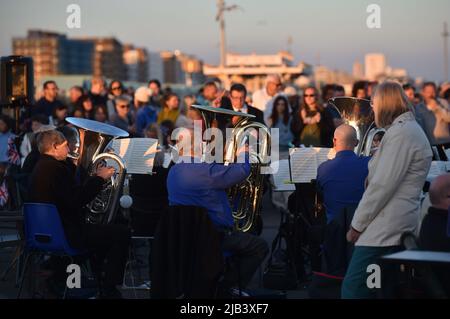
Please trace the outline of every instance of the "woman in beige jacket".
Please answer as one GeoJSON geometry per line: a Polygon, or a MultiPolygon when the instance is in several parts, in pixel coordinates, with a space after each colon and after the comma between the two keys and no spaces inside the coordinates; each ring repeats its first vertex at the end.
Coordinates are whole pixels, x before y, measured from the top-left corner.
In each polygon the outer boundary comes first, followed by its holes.
{"type": "Polygon", "coordinates": [[[400,250],[400,238],[404,232],[416,230],[419,211],[419,197],[432,161],[432,154],[431,147],[424,132],[416,121],[402,87],[397,82],[383,82],[377,89],[373,98],[373,108],[377,127],[385,128],[386,132],[379,148],[369,163],[369,170],[366,189],[353,218],[350,230],[347,235],[347,239],[356,245],[342,287],[342,298],[372,298],[376,296],[376,289],[370,289],[367,284],[368,275],[367,267],[372,264],[376,264],[380,256],[400,250]]]}

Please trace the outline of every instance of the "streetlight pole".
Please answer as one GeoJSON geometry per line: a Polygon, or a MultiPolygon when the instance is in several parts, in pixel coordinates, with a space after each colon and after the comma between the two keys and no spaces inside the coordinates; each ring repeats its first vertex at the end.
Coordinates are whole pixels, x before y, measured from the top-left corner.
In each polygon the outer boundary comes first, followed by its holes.
{"type": "Polygon", "coordinates": [[[449,79],[449,73],[448,54],[448,39],[450,35],[447,28],[447,24],[448,23],[444,22],[444,29],[442,34],[441,34],[443,38],[444,52],[444,81],[448,81],[449,79]]]}

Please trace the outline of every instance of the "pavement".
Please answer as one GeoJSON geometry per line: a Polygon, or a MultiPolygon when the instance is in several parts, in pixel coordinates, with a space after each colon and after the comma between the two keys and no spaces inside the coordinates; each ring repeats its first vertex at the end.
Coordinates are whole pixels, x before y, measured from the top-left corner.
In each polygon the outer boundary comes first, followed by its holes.
{"type": "MultiPolygon", "coordinates": [[[[127,269],[125,279],[125,284],[120,290],[124,298],[129,299],[146,299],[150,297],[148,271],[148,255],[150,252],[148,240],[143,239],[134,240],[135,262],[131,263],[127,269]],[[129,288],[132,286],[139,287],[136,289],[129,288]]],[[[17,253],[17,234],[15,222],[4,222],[0,220],[0,299],[13,299],[17,298],[18,288],[16,285],[16,268],[13,266],[3,280],[1,277],[17,253]]],[[[308,298],[308,294],[304,285],[299,285],[298,289],[283,292],[279,291],[265,289],[262,284],[262,278],[267,259],[257,272],[248,287],[249,292],[259,296],[270,297],[277,297],[284,295],[289,299],[304,299],[308,298]]],[[[270,247],[273,240],[277,233],[280,222],[280,211],[272,203],[267,191],[263,198],[261,215],[263,219],[263,230],[261,236],[266,240],[270,247]]],[[[39,272],[33,271],[33,275],[29,275],[25,277],[24,286],[21,298],[32,298],[30,291],[38,291],[34,298],[40,298],[51,299],[57,297],[44,289],[46,275],[45,271],[40,270],[39,272]]],[[[87,298],[92,291],[85,289],[85,295],[74,296],[76,298],[87,298]]]]}

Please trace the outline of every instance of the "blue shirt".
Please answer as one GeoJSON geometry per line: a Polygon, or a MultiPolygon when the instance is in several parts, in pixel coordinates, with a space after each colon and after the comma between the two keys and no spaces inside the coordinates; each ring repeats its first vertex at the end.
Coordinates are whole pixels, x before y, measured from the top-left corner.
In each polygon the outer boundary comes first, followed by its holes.
{"type": "Polygon", "coordinates": [[[232,213],[227,194],[227,189],[244,180],[250,174],[250,165],[248,162],[241,164],[237,163],[226,166],[214,163],[210,164],[206,163],[180,163],[173,166],[169,172],[167,182],[169,205],[198,206],[205,208],[213,224],[219,227],[233,227],[234,223],[232,213]]]}
{"type": "Polygon", "coordinates": [[[365,189],[364,186],[365,180],[368,174],[368,163],[371,157],[359,157],[352,151],[342,151],[337,153],[335,159],[327,161],[321,164],[318,169],[317,179],[318,189],[322,192],[327,216],[328,223],[346,206],[357,205],[361,199],[365,189]]]}
{"type": "Polygon", "coordinates": [[[137,111],[136,120],[136,125],[137,135],[142,136],[144,135],[144,130],[148,125],[156,122],[157,120],[157,113],[156,109],[152,106],[151,105],[147,105],[142,107],[137,111]]]}

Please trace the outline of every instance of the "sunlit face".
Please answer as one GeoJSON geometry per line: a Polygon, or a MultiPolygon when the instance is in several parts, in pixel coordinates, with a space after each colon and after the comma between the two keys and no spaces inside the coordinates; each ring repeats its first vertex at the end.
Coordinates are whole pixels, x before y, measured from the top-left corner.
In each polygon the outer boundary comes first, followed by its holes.
{"type": "Polygon", "coordinates": [[[279,79],[277,80],[268,82],[266,86],[266,90],[269,96],[274,96],[279,92],[281,91],[282,85],[281,81],[279,79]]]}
{"type": "Polygon", "coordinates": [[[408,88],[410,89],[405,90],[405,93],[407,97],[410,102],[414,102],[415,97],[415,93],[413,89],[412,88],[408,88]]]}
{"type": "Polygon", "coordinates": [[[204,92],[203,94],[206,99],[210,101],[213,101],[217,96],[217,91],[218,91],[216,86],[214,85],[209,85],[204,88],[204,92]]]}
{"type": "Polygon", "coordinates": [[[156,96],[157,95],[159,94],[160,90],[160,89],[156,83],[153,82],[149,84],[149,87],[152,91],[152,95],[156,96]]]}
{"type": "Polygon", "coordinates": [[[239,110],[243,108],[245,101],[245,93],[240,91],[234,90],[230,92],[230,97],[232,104],[233,108],[237,109],[239,110]]]}
{"type": "Polygon", "coordinates": [[[82,93],[78,90],[74,88],[72,88],[72,90],[71,88],[69,92],[70,100],[73,104],[74,103],[82,96],[82,93]]]}
{"type": "Polygon", "coordinates": [[[424,87],[422,91],[422,96],[423,94],[424,99],[428,100],[429,99],[435,99],[436,97],[436,92],[435,88],[431,85],[428,85],[424,87]]]}
{"type": "Polygon", "coordinates": [[[170,110],[174,110],[178,109],[179,105],[179,98],[176,96],[171,96],[167,102],[167,106],[169,109],[170,110]]]}
{"type": "Polygon", "coordinates": [[[119,117],[124,118],[127,116],[129,109],[129,104],[124,102],[118,102],[116,105],[116,107],[117,113],[119,117]]]}
{"type": "Polygon", "coordinates": [[[123,89],[120,83],[121,82],[115,81],[111,84],[111,91],[114,96],[119,96],[123,93],[123,89]]]}
{"type": "Polygon", "coordinates": [[[69,142],[65,141],[64,142],[58,145],[53,145],[54,149],[53,154],[56,159],[61,161],[66,160],[67,156],[69,152],[69,148],[68,143],[69,142]]]}
{"type": "Polygon", "coordinates": [[[59,89],[56,84],[52,83],[48,83],[45,89],[44,90],[44,94],[46,98],[47,99],[52,101],[53,100],[57,97],[59,89]]]}
{"type": "Polygon", "coordinates": [[[304,97],[305,101],[308,106],[312,106],[316,104],[317,100],[317,98],[315,90],[311,88],[307,88],[304,93],[304,97]]]}

